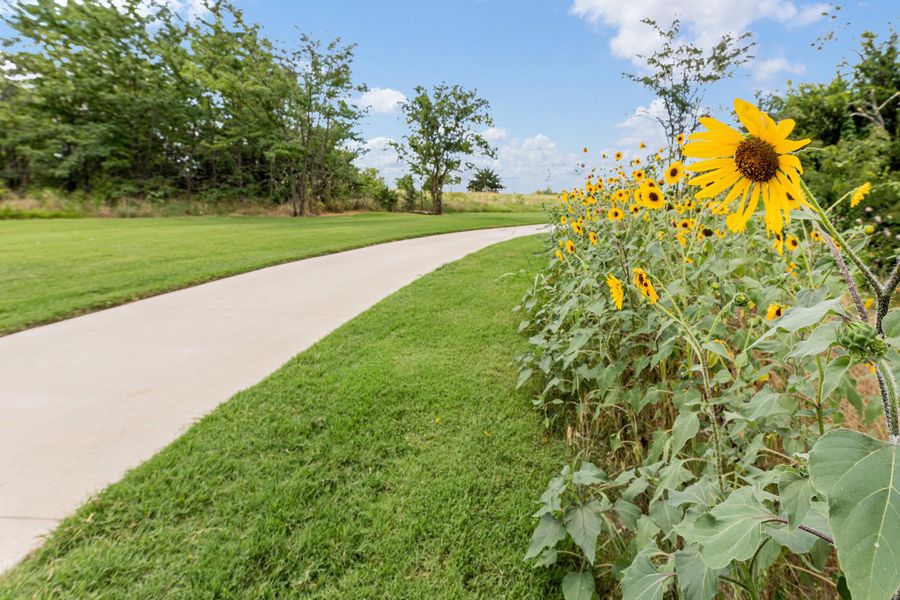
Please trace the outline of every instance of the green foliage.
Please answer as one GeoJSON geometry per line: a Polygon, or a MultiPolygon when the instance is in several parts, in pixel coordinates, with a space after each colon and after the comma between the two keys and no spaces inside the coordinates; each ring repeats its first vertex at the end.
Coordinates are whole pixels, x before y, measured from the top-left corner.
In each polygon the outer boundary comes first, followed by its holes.
{"type": "Polygon", "coordinates": [[[443,213],[442,196],[444,186],[458,181],[459,170],[474,168],[470,158],[477,154],[494,157],[495,151],[483,136],[475,131],[476,128],[493,125],[487,100],[480,98],[475,90],[467,90],[458,85],[439,84],[430,92],[420,85],[415,88],[415,97],[403,103],[402,108],[410,132],[403,137],[403,142],[393,144],[399,155],[409,166],[413,174],[423,179],[432,199],[434,214],[443,213]]]}
{"type": "Polygon", "coordinates": [[[402,193],[404,204],[404,209],[408,211],[415,210],[419,203],[421,194],[417,189],[414,179],[410,174],[406,174],[396,180],[395,183],[397,190],[402,193]]]}
{"type": "Polygon", "coordinates": [[[291,203],[295,215],[348,191],[357,171],[350,161],[356,156],[349,148],[362,112],[349,101],[350,93],[364,88],[352,82],[353,48],[332,40],[327,46],[303,36],[297,51],[289,53],[275,47],[228,2],[205,2],[205,17],[184,22],[163,0],[84,1],[64,3],[42,0],[15,4],[2,18],[13,33],[0,57],[8,66],[0,81],[0,176],[11,189],[25,191],[36,185],[81,192],[111,202],[127,197],[162,200],[173,196],[242,202],[252,198],[267,198],[271,204],[291,203]]]}
{"type": "Polygon", "coordinates": [[[477,192],[500,192],[504,187],[498,173],[488,168],[476,169],[473,176],[467,185],[467,190],[477,192]]]}

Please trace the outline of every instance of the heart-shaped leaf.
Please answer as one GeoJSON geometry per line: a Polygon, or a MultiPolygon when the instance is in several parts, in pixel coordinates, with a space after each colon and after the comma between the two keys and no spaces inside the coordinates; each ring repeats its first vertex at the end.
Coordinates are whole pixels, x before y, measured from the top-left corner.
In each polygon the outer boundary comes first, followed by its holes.
{"type": "Polygon", "coordinates": [[[810,477],[815,488],[826,497],[829,508],[829,520],[838,554],[838,558],[854,600],[889,600],[900,587],[900,455],[900,448],[896,445],[880,441],[858,432],[844,429],[838,429],[827,433],[818,440],[810,453],[809,464],[810,477]]]}

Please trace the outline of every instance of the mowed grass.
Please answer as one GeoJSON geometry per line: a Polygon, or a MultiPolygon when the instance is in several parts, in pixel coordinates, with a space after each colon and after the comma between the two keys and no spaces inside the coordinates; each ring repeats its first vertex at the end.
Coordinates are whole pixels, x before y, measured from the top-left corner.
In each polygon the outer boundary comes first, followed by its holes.
{"type": "Polygon", "coordinates": [[[533,568],[522,560],[534,523],[529,516],[564,450],[558,441],[548,440],[525,394],[516,392],[514,357],[525,348],[511,310],[544,260],[542,239],[532,236],[497,245],[442,268],[386,299],[303,353],[266,380],[219,407],[169,447],[113,485],[63,523],[40,550],[0,580],[1,598],[268,598],[375,599],[540,598],[557,597],[560,574],[533,568]]]}
{"type": "Polygon", "coordinates": [[[0,335],[101,308],[278,263],[399,239],[471,229],[539,223],[545,218],[538,213],[424,215],[369,213],[354,215],[296,219],[260,217],[200,217],[133,219],[68,219],[0,221],[0,335]]]}

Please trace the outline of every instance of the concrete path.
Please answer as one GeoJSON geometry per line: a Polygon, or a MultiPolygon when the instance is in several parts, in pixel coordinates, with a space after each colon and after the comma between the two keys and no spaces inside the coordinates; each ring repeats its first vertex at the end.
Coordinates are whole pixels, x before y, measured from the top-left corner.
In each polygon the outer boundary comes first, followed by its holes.
{"type": "Polygon", "coordinates": [[[198,419],[237,392],[255,384],[328,333],[423,274],[494,243],[539,232],[541,225],[448,234],[389,243],[280,265],[189,288],[0,338],[0,571],[12,566],[40,544],[44,535],[91,496],[170,443],[198,419]]]}

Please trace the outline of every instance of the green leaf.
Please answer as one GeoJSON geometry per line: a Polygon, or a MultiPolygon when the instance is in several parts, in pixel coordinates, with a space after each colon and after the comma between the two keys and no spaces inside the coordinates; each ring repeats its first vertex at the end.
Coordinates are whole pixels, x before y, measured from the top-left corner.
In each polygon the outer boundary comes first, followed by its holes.
{"type": "Polygon", "coordinates": [[[832,322],[820,326],[813,330],[807,339],[800,342],[794,346],[792,350],[787,356],[789,358],[801,358],[822,353],[835,343],[835,337],[838,322],[832,322]]]}
{"type": "Polygon", "coordinates": [[[566,530],[562,523],[550,514],[544,514],[541,517],[531,539],[528,550],[525,556],[525,560],[533,558],[539,555],[544,548],[553,548],[557,543],[565,538],[566,530]]]}
{"type": "Polygon", "coordinates": [[[769,419],[775,416],[791,414],[796,408],[796,402],[790,398],[779,394],[767,388],[764,388],[759,391],[745,404],[740,409],[741,414],[751,421],[759,421],[765,418],[769,419]]]}
{"type": "Polygon", "coordinates": [[[723,502],[699,516],[691,527],[683,534],[688,541],[699,543],[701,557],[710,568],[717,569],[725,568],[734,560],[750,560],[762,540],[762,523],[765,519],[773,516],[756,497],[752,487],[743,487],[735,491],[723,502]]]}
{"type": "Polygon", "coordinates": [[[661,600],[671,583],[674,572],[660,573],[650,559],[647,553],[639,553],[629,567],[623,571],[622,589],[623,595],[621,600],[661,600]]]}
{"type": "Polygon", "coordinates": [[[566,530],[575,542],[582,550],[590,563],[594,563],[596,552],[596,542],[601,530],[601,515],[603,511],[599,501],[591,500],[584,504],[573,506],[566,510],[564,521],[566,530]]]}
{"type": "Polygon", "coordinates": [[[837,429],[827,433],[817,441],[810,454],[809,465],[811,480],[815,488],[826,496],[829,507],[829,520],[838,554],[838,558],[854,600],[888,600],[900,587],[900,463],[897,445],[880,441],[855,431],[837,429]]]}
{"type": "Polygon", "coordinates": [[[888,343],[896,348],[900,348],[900,310],[889,311],[882,321],[882,327],[885,333],[886,339],[888,343]]]}
{"type": "Polygon", "coordinates": [[[672,429],[672,454],[675,455],[681,450],[687,441],[695,436],[699,430],[699,419],[696,413],[692,412],[688,412],[679,414],[674,423],[672,429]]]}
{"type": "Polygon", "coordinates": [[[521,388],[528,379],[532,376],[534,370],[527,368],[520,371],[518,379],[516,385],[516,389],[521,388]]]}
{"type": "Polygon", "coordinates": [[[783,317],[774,322],[774,326],[778,329],[790,332],[795,332],[805,327],[808,327],[816,323],[829,313],[833,313],[839,315],[845,315],[846,313],[840,303],[840,299],[836,299],[824,300],[810,307],[796,307],[788,310],[783,317]]]}
{"type": "Polygon", "coordinates": [[[593,463],[585,461],[581,465],[578,471],[573,474],[572,480],[575,485],[589,485],[601,483],[609,481],[607,474],[601,469],[595,466],[593,463]]]}
{"type": "Polygon", "coordinates": [[[591,600],[594,594],[595,588],[595,581],[592,573],[588,571],[586,572],[570,572],[563,578],[562,585],[562,589],[565,600],[591,600]]]}
{"type": "Polygon", "coordinates": [[[814,489],[808,480],[791,471],[785,471],[781,476],[778,483],[781,507],[790,527],[795,527],[802,522],[810,508],[811,500],[814,493],[814,489]]]}
{"type": "Polygon", "coordinates": [[[675,552],[675,570],[679,588],[684,596],[684,600],[712,600],[716,594],[718,587],[718,577],[721,571],[707,566],[700,556],[698,546],[694,544],[675,552]]]}
{"type": "Polygon", "coordinates": [[[844,355],[834,359],[827,364],[825,368],[824,379],[822,391],[822,397],[827,398],[832,394],[839,384],[842,378],[849,368],[851,363],[850,355],[844,355]]]}

